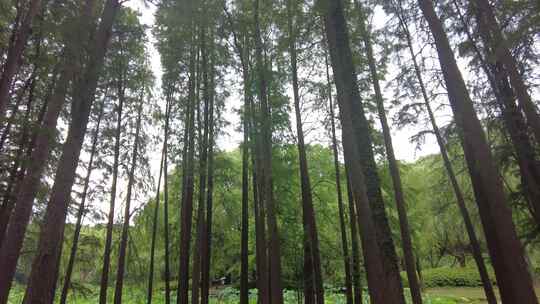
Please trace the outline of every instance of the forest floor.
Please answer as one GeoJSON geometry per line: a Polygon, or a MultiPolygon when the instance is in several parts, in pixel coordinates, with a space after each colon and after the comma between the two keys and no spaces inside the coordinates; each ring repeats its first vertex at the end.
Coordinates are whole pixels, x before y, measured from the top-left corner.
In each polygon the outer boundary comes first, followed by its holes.
{"type": "MultiPolygon", "coordinates": [[[[487,302],[484,292],[482,288],[462,287],[443,287],[439,288],[428,288],[425,292],[430,298],[437,299],[435,298],[451,299],[458,303],[464,303],[483,304],[487,302]]],[[[535,286],[536,293],[540,301],[540,284],[538,281],[535,286]]],[[[498,298],[498,290],[495,290],[496,294],[498,298]]]]}
{"type": "MultiPolygon", "coordinates": [[[[487,303],[484,293],[482,288],[462,287],[443,287],[439,288],[429,288],[424,291],[424,302],[427,304],[483,304],[487,303]]],[[[135,304],[144,303],[146,298],[145,290],[139,287],[134,288],[126,288],[124,291],[124,303],[129,304],[135,304]]],[[[232,288],[226,288],[223,292],[218,295],[214,295],[211,299],[211,304],[229,304],[238,303],[237,291],[232,288]]],[[[69,303],[80,304],[92,304],[97,302],[97,287],[94,287],[90,294],[83,295],[79,294],[75,295],[71,294],[69,298],[69,303]]],[[[10,295],[9,304],[20,303],[24,294],[24,290],[23,286],[17,284],[10,295]]],[[[345,300],[343,294],[334,294],[326,292],[326,303],[331,304],[344,304],[345,300]]],[[[285,298],[287,304],[298,303],[296,296],[296,292],[286,291],[285,298]]],[[[160,304],[164,303],[163,295],[157,291],[153,303],[160,304]]],[[[540,294],[540,284],[537,283],[535,287],[538,296],[540,294]]],[[[255,297],[253,297],[250,303],[256,303],[255,297]]],[[[110,295],[112,301],[112,289],[110,295]]],[[[366,297],[365,303],[369,303],[366,297]]],[[[175,295],[172,299],[175,300],[175,295]]]]}

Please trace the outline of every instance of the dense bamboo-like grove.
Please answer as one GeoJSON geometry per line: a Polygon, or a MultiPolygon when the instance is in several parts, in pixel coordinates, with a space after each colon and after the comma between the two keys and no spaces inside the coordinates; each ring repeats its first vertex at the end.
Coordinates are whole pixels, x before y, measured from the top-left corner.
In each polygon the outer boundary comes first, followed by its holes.
{"type": "Polygon", "coordinates": [[[535,0],[311,0],[48,0],[1,0],[0,15],[0,303],[163,303],[167,304],[252,303],[268,304],[301,303],[391,304],[454,303],[539,303],[535,287],[540,275],[540,73],[540,3],[535,0]]]}

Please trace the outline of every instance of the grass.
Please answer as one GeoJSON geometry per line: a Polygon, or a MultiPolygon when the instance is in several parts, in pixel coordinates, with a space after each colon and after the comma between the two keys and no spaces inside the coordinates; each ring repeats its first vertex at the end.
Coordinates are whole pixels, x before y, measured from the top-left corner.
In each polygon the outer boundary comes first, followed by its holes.
{"type": "MultiPolygon", "coordinates": [[[[482,290],[478,288],[436,288],[427,290],[424,294],[424,304],[459,304],[463,303],[476,304],[481,304],[485,303],[482,290]]],[[[238,303],[238,291],[233,288],[225,288],[213,291],[210,304],[234,304],[238,303]]],[[[145,289],[139,286],[125,286],[123,296],[123,303],[132,304],[146,303],[146,293],[145,289]]],[[[94,286],[90,287],[91,292],[84,295],[80,293],[71,293],[68,299],[68,303],[77,304],[93,304],[98,302],[98,288],[94,286]]],[[[24,286],[16,285],[12,290],[8,303],[11,304],[21,304],[24,293],[24,286]]],[[[325,304],[346,304],[344,295],[327,291],[325,304]]],[[[286,304],[293,304],[298,303],[297,295],[296,291],[287,290],[284,295],[286,304]]],[[[165,302],[164,296],[162,290],[155,290],[152,303],[161,304],[165,302]]],[[[250,295],[250,304],[256,304],[256,291],[252,291],[250,295]]],[[[110,288],[108,293],[109,299],[109,304],[113,302],[114,289],[110,288]]],[[[176,303],[176,293],[171,291],[172,303],[176,303]]],[[[366,296],[364,303],[369,303],[366,296]]],[[[364,297],[368,293],[364,290],[364,297]]]]}

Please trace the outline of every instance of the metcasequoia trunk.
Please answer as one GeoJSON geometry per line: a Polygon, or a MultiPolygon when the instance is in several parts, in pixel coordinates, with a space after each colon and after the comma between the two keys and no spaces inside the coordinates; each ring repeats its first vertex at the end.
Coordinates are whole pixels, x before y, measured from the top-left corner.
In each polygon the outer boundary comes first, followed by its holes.
{"type": "MultiPolygon", "coordinates": [[[[364,173],[359,149],[364,143],[358,139],[368,137],[369,131],[359,132],[357,128],[362,121],[363,114],[360,103],[360,99],[349,42],[348,31],[344,15],[342,1],[320,1],[325,24],[326,32],[340,108],[340,115],[343,131],[343,145],[346,165],[349,170],[352,189],[359,217],[359,223],[367,273],[369,294],[373,303],[404,303],[403,291],[395,258],[395,253],[389,230],[386,232],[376,229],[376,222],[386,218],[383,205],[383,213],[375,214],[380,210],[373,208],[368,199],[368,188],[366,184],[370,178],[375,178],[377,174],[365,176],[364,173]],[[387,265],[388,256],[392,256],[391,261],[392,265],[387,265]],[[391,246],[386,246],[389,239],[391,246]],[[394,252],[388,252],[389,248],[394,252]]],[[[371,144],[367,147],[371,151],[371,144]]]]}
{"type": "Polygon", "coordinates": [[[435,41],[441,67],[448,91],[449,97],[456,123],[461,133],[462,143],[477,203],[489,250],[503,303],[538,303],[526,263],[522,246],[517,236],[510,209],[506,202],[502,184],[499,173],[496,168],[480,122],[474,111],[473,104],[457,64],[441,21],[436,14],[432,1],[428,0],[419,0],[420,7],[428,23],[435,41]]]}
{"type": "MultiPolygon", "coordinates": [[[[331,129],[332,149],[334,161],[336,188],[338,203],[339,217],[341,237],[342,248],[344,264],[345,280],[345,286],[346,304],[354,304],[351,269],[351,259],[349,253],[349,247],[347,239],[347,232],[345,218],[345,210],[343,200],[339,162],[338,145],[336,135],[335,117],[331,83],[327,53],[325,51],[325,58],[328,101],[330,123],[331,129]]],[[[355,224],[353,220],[351,224],[355,224]]],[[[351,213],[350,216],[354,216],[351,213]]]]}
{"type": "Polygon", "coordinates": [[[52,303],[56,286],[56,280],[59,267],[59,256],[61,251],[67,211],[70,200],[71,189],[74,182],[76,170],[89,118],[90,111],[94,100],[99,76],[103,64],[115,17],[120,7],[119,0],[108,0],[105,4],[100,24],[93,42],[93,46],[88,63],[83,74],[83,79],[79,82],[74,91],[76,95],[72,108],[72,119],[66,140],[64,144],[55,179],[39,238],[38,253],[34,259],[32,269],[26,291],[24,303],[52,303]]]}
{"type": "Polygon", "coordinates": [[[410,54],[414,69],[429,118],[434,133],[439,146],[444,165],[453,189],[459,209],[464,221],[466,229],[471,245],[471,250],[479,272],[488,303],[493,304],[497,303],[496,298],[482,254],[481,247],[477,237],[475,231],[471,218],[467,209],[463,195],[459,185],[449,157],[447,151],[443,137],[438,126],[432,109],[427,91],[418,62],[417,62],[411,36],[405,20],[401,14],[401,7],[397,7],[398,16],[402,30],[404,31],[408,49],[410,54]]]}
{"type": "Polygon", "coordinates": [[[137,166],[139,142],[140,138],[140,132],[142,121],[142,116],[144,100],[144,83],[141,89],[142,91],[140,98],[140,103],[138,109],[136,128],[132,153],[131,165],[128,177],[128,181],[124,214],[124,219],[120,241],[117,266],[116,283],[114,297],[114,304],[122,304],[123,287],[127,249],[128,243],[129,222],[131,213],[130,213],[133,185],[135,181],[135,171],[137,166]]]}
{"type": "MultiPolygon", "coordinates": [[[[297,60],[296,37],[294,23],[295,10],[295,5],[291,0],[287,0],[289,42],[289,51],[291,58],[293,94],[297,133],[297,143],[299,156],[301,187],[302,206],[304,233],[306,239],[304,246],[308,247],[304,255],[304,259],[306,259],[306,267],[312,267],[311,271],[306,272],[309,274],[311,272],[313,276],[304,276],[304,284],[307,292],[313,287],[314,303],[320,304],[324,304],[324,292],[321,266],[319,245],[316,221],[311,190],[311,185],[303,130],[300,103],[299,84],[297,66],[297,60]]],[[[305,304],[309,298],[305,295],[306,300],[305,304]]]]}
{"type": "Polygon", "coordinates": [[[360,19],[361,34],[364,44],[366,53],[377,106],[379,119],[381,123],[387,159],[392,180],[395,201],[397,209],[405,263],[405,267],[410,288],[412,301],[416,304],[422,304],[422,298],[419,281],[418,280],[412,242],[408,220],[405,200],[398,163],[395,156],[389,125],[387,120],[381,88],[379,82],[379,77],[373,52],[371,41],[370,33],[365,23],[366,17],[363,9],[358,0],[355,2],[360,13],[360,19]]]}
{"type": "Polygon", "coordinates": [[[87,172],[84,181],[83,191],[81,195],[81,200],[77,214],[77,216],[69,258],[64,278],[60,299],[60,304],[65,304],[66,302],[68,293],[71,286],[71,278],[74,268],[78,245],[82,224],[86,209],[86,201],[90,183],[91,174],[94,168],[93,165],[99,134],[100,126],[104,110],[104,106],[102,103],[97,121],[92,142],[89,161],[87,165],[87,172]]]}
{"type": "Polygon", "coordinates": [[[123,112],[125,100],[125,84],[124,73],[123,71],[119,73],[119,77],[116,81],[116,86],[118,98],[118,106],[116,107],[117,117],[115,135],[114,153],[113,157],[112,176],[110,195],[108,218],[106,233],[100,282],[100,289],[99,304],[107,304],[107,295],[109,283],[110,262],[112,250],[115,211],[116,205],[118,179],[120,162],[121,137],[123,129],[123,112]]]}
{"type": "Polygon", "coordinates": [[[259,0],[254,0],[255,46],[255,51],[256,67],[259,84],[260,116],[260,144],[262,156],[261,165],[260,188],[260,203],[265,209],[269,237],[268,242],[269,297],[272,304],[281,304],[284,302],[282,286],[281,252],[277,219],[277,209],[273,195],[272,168],[272,142],[271,107],[268,101],[268,83],[265,70],[266,66],[263,59],[263,44],[260,25],[259,14],[259,0]]]}

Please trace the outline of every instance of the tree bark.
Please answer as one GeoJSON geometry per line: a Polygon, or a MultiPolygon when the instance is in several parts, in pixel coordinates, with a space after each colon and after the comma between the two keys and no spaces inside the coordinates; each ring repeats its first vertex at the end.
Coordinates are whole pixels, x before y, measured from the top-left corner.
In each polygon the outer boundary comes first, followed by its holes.
{"type": "MultiPolygon", "coordinates": [[[[151,246],[150,253],[150,261],[148,277],[147,299],[147,303],[152,304],[153,287],[155,256],[155,250],[157,231],[158,228],[159,210],[160,190],[161,186],[161,179],[163,174],[165,153],[166,145],[165,139],[162,150],[162,155],[160,163],[160,167],[156,192],[155,203],[156,205],[154,209],[152,224],[151,246]]],[[[169,108],[169,104],[167,99],[166,112],[166,119],[168,119],[169,108]]],[[[164,137],[168,136],[167,135],[167,125],[164,129],[164,137]]]]}
{"type": "Polygon", "coordinates": [[[214,106],[215,90],[213,65],[211,65],[210,92],[209,103],[209,120],[208,151],[207,155],[208,161],[207,167],[208,171],[207,176],[206,215],[206,221],[203,233],[205,237],[203,244],[203,248],[202,252],[203,258],[201,280],[201,304],[209,304],[210,271],[211,261],[211,252],[213,205],[214,173],[214,147],[215,143],[214,132],[215,125],[214,110],[214,106]]]}
{"type": "Polygon", "coordinates": [[[496,168],[480,122],[477,117],[465,84],[456,62],[441,21],[437,16],[432,2],[428,0],[419,0],[420,7],[428,23],[434,38],[442,71],[448,90],[449,98],[457,125],[461,133],[462,143],[480,215],[501,295],[502,303],[538,303],[524,257],[524,252],[516,233],[511,213],[506,201],[500,176],[496,168]]]}
{"type": "Polygon", "coordinates": [[[61,252],[66,215],[70,200],[71,189],[74,182],[76,170],[89,118],[90,111],[94,100],[99,76],[104,60],[115,16],[120,7],[118,0],[108,0],[105,5],[98,30],[95,37],[95,43],[85,70],[83,80],[79,82],[75,90],[76,94],[72,106],[72,119],[67,138],[64,144],[55,179],[45,216],[41,232],[37,255],[34,259],[32,270],[26,291],[24,303],[49,303],[53,301],[58,270],[59,256],[61,252]]]}
{"type": "Polygon", "coordinates": [[[363,115],[360,105],[360,99],[349,42],[348,32],[344,15],[342,2],[338,0],[330,2],[321,2],[326,31],[340,107],[340,114],[343,131],[343,143],[346,166],[349,170],[354,199],[356,203],[359,217],[359,224],[364,253],[368,282],[368,287],[373,303],[404,303],[403,291],[399,277],[395,278],[396,265],[384,267],[389,253],[384,245],[384,240],[391,240],[389,230],[386,234],[376,233],[375,218],[380,220],[384,214],[374,217],[377,210],[372,208],[368,199],[366,181],[360,161],[359,146],[363,143],[358,141],[358,137],[368,137],[368,132],[356,134],[355,127],[363,115]]]}
{"type": "Polygon", "coordinates": [[[8,102],[9,96],[9,91],[14,77],[18,72],[21,62],[21,58],[26,47],[31,31],[32,22],[34,18],[39,12],[42,4],[42,0],[30,0],[27,12],[18,28],[17,33],[13,38],[12,43],[9,47],[7,56],[0,81],[0,122],[3,123],[8,102]]]}
{"type": "Polygon", "coordinates": [[[361,283],[361,279],[360,266],[361,262],[359,248],[358,232],[357,225],[358,217],[356,213],[355,206],[354,198],[352,192],[349,175],[346,168],[347,193],[349,212],[349,218],[351,230],[351,242],[352,264],[352,278],[354,289],[354,304],[363,304],[363,295],[361,283]]]}
{"type": "Polygon", "coordinates": [[[378,113],[381,124],[387,159],[391,176],[398,216],[406,271],[411,293],[411,297],[414,304],[422,304],[422,299],[419,281],[416,272],[416,267],[410,230],[407,216],[406,203],[404,195],[398,163],[395,156],[391,135],[390,128],[388,123],[384,106],[384,102],[380,86],[378,73],[372,47],[370,33],[365,23],[366,18],[364,10],[358,0],[355,1],[360,14],[360,30],[365,48],[370,73],[373,86],[378,113]]]}
{"type": "Polygon", "coordinates": [[[255,54],[259,85],[260,114],[261,124],[261,141],[260,145],[262,154],[261,169],[262,176],[259,177],[261,182],[260,192],[260,203],[264,206],[265,210],[269,236],[268,244],[269,288],[270,302],[273,304],[281,304],[284,302],[282,290],[281,273],[281,253],[277,219],[277,210],[273,196],[272,169],[272,136],[271,113],[271,107],[268,100],[268,89],[264,62],[263,57],[263,44],[259,16],[259,0],[255,0],[254,7],[255,39],[255,54]]]}
{"type": "Polygon", "coordinates": [[[114,227],[114,221],[116,202],[118,177],[119,173],[121,137],[123,128],[123,111],[125,100],[125,81],[124,72],[122,69],[118,74],[118,78],[116,81],[116,86],[118,98],[118,106],[116,107],[117,117],[115,136],[115,141],[112,171],[112,181],[110,193],[110,197],[108,218],[106,234],[100,283],[100,289],[99,304],[107,304],[107,297],[109,282],[110,262],[112,250],[112,246],[114,227]]]}
{"type": "MultiPolygon", "coordinates": [[[[325,62],[328,100],[329,104],[329,114],[331,130],[332,148],[334,163],[337,196],[338,202],[339,217],[341,237],[343,258],[344,262],[345,282],[346,291],[345,292],[347,304],[354,304],[352,281],[351,270],[351,259],[349,253],[346,224],[345,223],[345,212],[341,184],[341,177],[339,165],[339,158],[338,145],[336,135],[335,117],[333,100],[332,95],[332,91],[331,80],[329,70],[328,56],[325,48],[325,62]]],[[[350,224],[354,224],[353,220],[350,224]]]]}
{"type": "Polygon", "coordinates": [[[82,226],[82,221],[84,217],[86,209],[86,202],[90,181],[91,174],[93,170],[93,163],[96,152],[97,142],[99,138],[99,131],[104,109],[103,103],[100,107],[100,111],[98,116],[91,148],[89,161],[87,167],[87,173],[84,182],[83,191],[81,196],[81,200],[77,214],[77,216],[70,254],[67,266],[60,298],[60,303],[65,304],[71,283],[71,278],[75,262],[77,252],[80,233],[82,226]]]}
{"type": "Polygon", "coordinates": [[[420,68],[416,59],[411,36],[404,18],[401,14],[401,7],[398,7],[398,16],[401,28],[404,31],[408,49],[411,56],[415,72],[421,91],[424,102],[437,142],[439,146],[444,165],[453,189],[460,212],[464,220],[466,229],[471,245],[472,253],[480,275],[483,287],[488,303],[493,304],[497,303],[496,297],[482,255],[481,247],[475,232],[473,224],[466,206],[465,201],[452,166],[446,149],[444,140],[435,119],[430,103],[427,91],[425,86],[420,68]]]}
{"type": "Polygon", "coordinates": [[[289,51],[291,58],[292,78],[292,82],[297,133],[297,142],[299,157],[301,186],[302,206],[304,235],[305,241],[304,246],[305,248],[304,255],[305,265],[304,284],[305,304],[311,303],[324,304],[324,292],[322,279],[321,268],[319,245],[316,225],[316,221],[310,182],[306,151],[306,147],[304,141],[300,103],[299,85],[297,67],[296,35],[294,28],[295,4],[288,0],[287,5],[289,44],[289,51]],[[312,295],[308,295],[311,291],[312,295]]]}
{"type": "Polygon", "coordinates": [[[143,83],[140,103],[138,110],[136,126],[136,130],[133,147],[130,172],[129,171],[124,216],[124,221],[122,229],[118,258],[115,292],[114,297],[114,304],[122,304],[123,283],[124,279],[125,265],[126,254],[127,250],[129,226],[132,192],[135,176],[135,170],[137,166],[138,153],[138,149],[141,125],[144,100],[144,92],[145,88],[143,83]]]}
{"type": "Polygon", "coordinates": [[[65,101],[70,80],[72,79],[76,72],[75,56],[77,48],[76,42],[70,42],[64,51],[65,57],[55,89],[47,108],[40,131],[36,133],[35,146],[29,159],[29,164],[24,177],[20,184],[14,207],[2,247],[0,247],[0,268],[4,270],[0,274],[0,304],[6,303],[13,277],[24,238],[25,232],[31,216],[33,204],[40,185],[40,180],[49,156],[49,152],[54,140],[58,117],[65,101]]]}
{"type": "Polygon", "coordinates": [[[195,85],[196,80],[195,69],[195,47],[192,45],[191,50],[189,68],[189,98],[187,110],[187,118],[186,122],[187,134],[187,141],[183,141],[185,146],[187,144],[184,173],[185,179],[182,191],[181,212],[181,229],[180,248],[179,275],[177,304],[188,304],[189,278],[189,265],[193,206],[194,184],[194,142],[195,138],[194,134],[195,106],[195,85]]]}
{"type": "Polygon", "coordinates": [[[164,179],[164,234],[164,240],[165,254],[164,258],[165,268],[164,276],[165,284],[165,304],[170,304],[170,276],[169,237],[169,228],[168,195],[168,144],[169,130],[170,114],[172,110],[172,97],[169,97],[167,101],[168,107],[168,111],[166,115],[165,129],[164,144],[164,159],[163,163],[164,179]]]}

